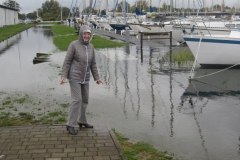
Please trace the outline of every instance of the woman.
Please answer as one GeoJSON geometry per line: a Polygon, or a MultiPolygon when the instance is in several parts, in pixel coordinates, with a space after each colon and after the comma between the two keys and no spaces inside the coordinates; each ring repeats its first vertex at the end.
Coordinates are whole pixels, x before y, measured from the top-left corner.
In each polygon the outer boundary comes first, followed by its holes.
{"type": "Polygon", "coordinates": [[[95,59],[95,53],[93,45],[90,42],[93,36],[91,28],[87,26],[81,26],[79,33],[79,39],[70,43],[64,62],[62,69],[62,77],[59,84],[64,84],[66,79],[69,79],[69,81],[71,92],[72,103],[70,107],[67,121],[67,125],[66,127],[70,134],[76,135],[78,133],[74,128],[78,122],[78,124],[81,130],[82,125],[87,128],[93,128],[93,126],[87,123],[86,115],[86,111],[88,103],[89,95],[89,91],[90,69],[95,81],[98,85],[104,83],[100,79],[95,59]]]}

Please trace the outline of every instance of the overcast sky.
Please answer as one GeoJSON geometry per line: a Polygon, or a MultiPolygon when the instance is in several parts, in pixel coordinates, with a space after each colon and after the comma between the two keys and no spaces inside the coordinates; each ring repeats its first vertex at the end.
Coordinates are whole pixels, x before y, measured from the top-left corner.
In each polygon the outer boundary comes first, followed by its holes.
{"type": "MultiPolygon", "coordinates": [[[[21,9],[20,12],[23,13],[27,13],[35,11],[36,9],[41,7],[43,5],[41,4],[47,1],[45,0],[16,0],[20,5],[21,9]]],[[[177,7],[181,7],[183,3],[182,2],[182,1],[184,2],[184,6],[185,8],[188,7],[188,2],[190,2],[190,6],[192,6],[194,0],[180,0],[176,0],[176,3],[177,7]]],[[[239,5],[238,9],[240,6],[240,0],[225,0],[225,5],[231,7],[234,5],[235,6],[237,6],[239,1],[239,5]]],[[[161,7],[164,2],[168,4],[170,0],[152,0],[152,6],[160,7],[159,6],[159,1],[161,7]]],[[[72,0],[61,0],[57,0],[60,4],[69,8],[71,7],[72,0]]],[[[114,1],[116,0],[108,0],[109,6],[110,8],[114,8],[114,1]]],[[[212,0],[206,0],[207,5],[209,8],[212,4],[212,0]]],[[[132,5],[137,1],[135,0],[125,0],[132,5]]],[[[81,5],[84,0],[77,0],[78,1],[77,4],[78,8],[81,5]]],[[[221,0],[213,0],[214,2],[214,4],[219,4],[223,1],[221,0]]],[[[105,0],[101,0],[103,1],[102,8],[103,9],[105,9],[105,0]]],[[[86,5],[89,5],[89,0],[85,0],[86,1],[86,5]]],[[[7,0],[0,0],[0,2],[1,4],[7,0]]],[[[73,0],[74,2],[74,7],[75,5],[76,0],[73,0]]],[[[174,4],[175,6],[175,0],[173,0],[174,4]]],[[[195,0],[195,2],[199,1],[200,0],[195,0]]],[[[120,2],[124,0],[118,0],[120,2]]],[[[196,6],[198,7],[198,3],[196,6]]],[[[100,0],[96,0],[98,1],[100,0]]]]}

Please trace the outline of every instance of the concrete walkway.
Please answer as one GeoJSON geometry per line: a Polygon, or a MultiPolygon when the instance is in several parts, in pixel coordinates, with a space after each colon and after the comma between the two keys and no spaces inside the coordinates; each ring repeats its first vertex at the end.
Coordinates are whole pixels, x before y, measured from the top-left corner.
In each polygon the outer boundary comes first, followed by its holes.
{"type": "Polygon", "coordinates": [[[93,124],[94,128],[92,129],[82,128],[82,130],[78,130],[78,135],[70,135],[66,129],[65,125],[34,125],[24,126],[4,127],[0,127],[0,160],[10,159],[13,160],[125,160],[128,158],[120,155],[123,153],[120,145],[114,133],[104,125],[93,124]]]}

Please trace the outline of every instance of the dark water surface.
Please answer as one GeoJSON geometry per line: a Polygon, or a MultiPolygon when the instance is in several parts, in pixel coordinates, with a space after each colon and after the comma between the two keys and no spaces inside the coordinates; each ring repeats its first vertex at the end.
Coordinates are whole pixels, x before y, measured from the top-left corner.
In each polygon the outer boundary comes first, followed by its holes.
{"type": "MultiPolygon", "coordinates": [[[[188,79],[191,67],[180,67],[176,64],[169,63],[168,56],[166,48],[154,49],[146,47],[143,48],[144,58],[143,63],[141,63],[140,52],[139,48],[133,45],[121,48],[109,49],[102,49],[97,51],[97,62],[100,75],[105,84],[99,86],[92,80],[90,83],[90,102],[87,115],[89,123],[102,123],[107,124],[109,128],[115,128],[117,132],[125,135],[133,141],[143,141],[151,144],[158,149],[173,152],[179,159],[210,160],[236,160],[240,159],[239,145],[240,127],[240,80],[239,76],[240,70],[233,69],[189,82],[188,79]]],[[[59,85],[61,67],[66,53],[64,52],[58,52],[52,42],[52,36],[49,28],[45,27],[36,27],[23,32],[15,37],[7,47],[0,43],[0,71],[1,75],[0,92],[0,104],[8,97],[17,97],[25,94],[29,95],[31,102],[21,105],[16,105],[18,111],[13,111],[9,109],[1,110],[5,112],[10,110],[14,115],[21,111],[33,113],[37,115],[42,114],[46,114],[52,111],[61,111],[67,113],[68,108],[62,108],[60,104],[66,104],[71,102],[70,97],[69,84],[59,85]],[[47,62],[39,64],[33,65],[31,60],[36,56],[36,52],[52,53],[51,62],[47,62]]],[[[197,77],[218,71],[217,69],[197,69],[194,76],[197,77]]]]}

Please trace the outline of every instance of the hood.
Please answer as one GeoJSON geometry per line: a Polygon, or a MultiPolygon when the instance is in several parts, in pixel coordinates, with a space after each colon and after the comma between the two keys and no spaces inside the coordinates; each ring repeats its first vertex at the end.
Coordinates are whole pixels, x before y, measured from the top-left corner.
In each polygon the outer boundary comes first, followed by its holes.
{"type": "Polygon", "coordinates": [[[82,44],[87,45],[89,44],[92,39],[93,35],[93,32],[91,28],[85,25],[84,25],[80,27],[79,34],[79,40],[82,44]],[[83,36],[83,32],[86,30],[91,30],[91,36],[89,40],[89,42],[84,42],[83,36]]]}

